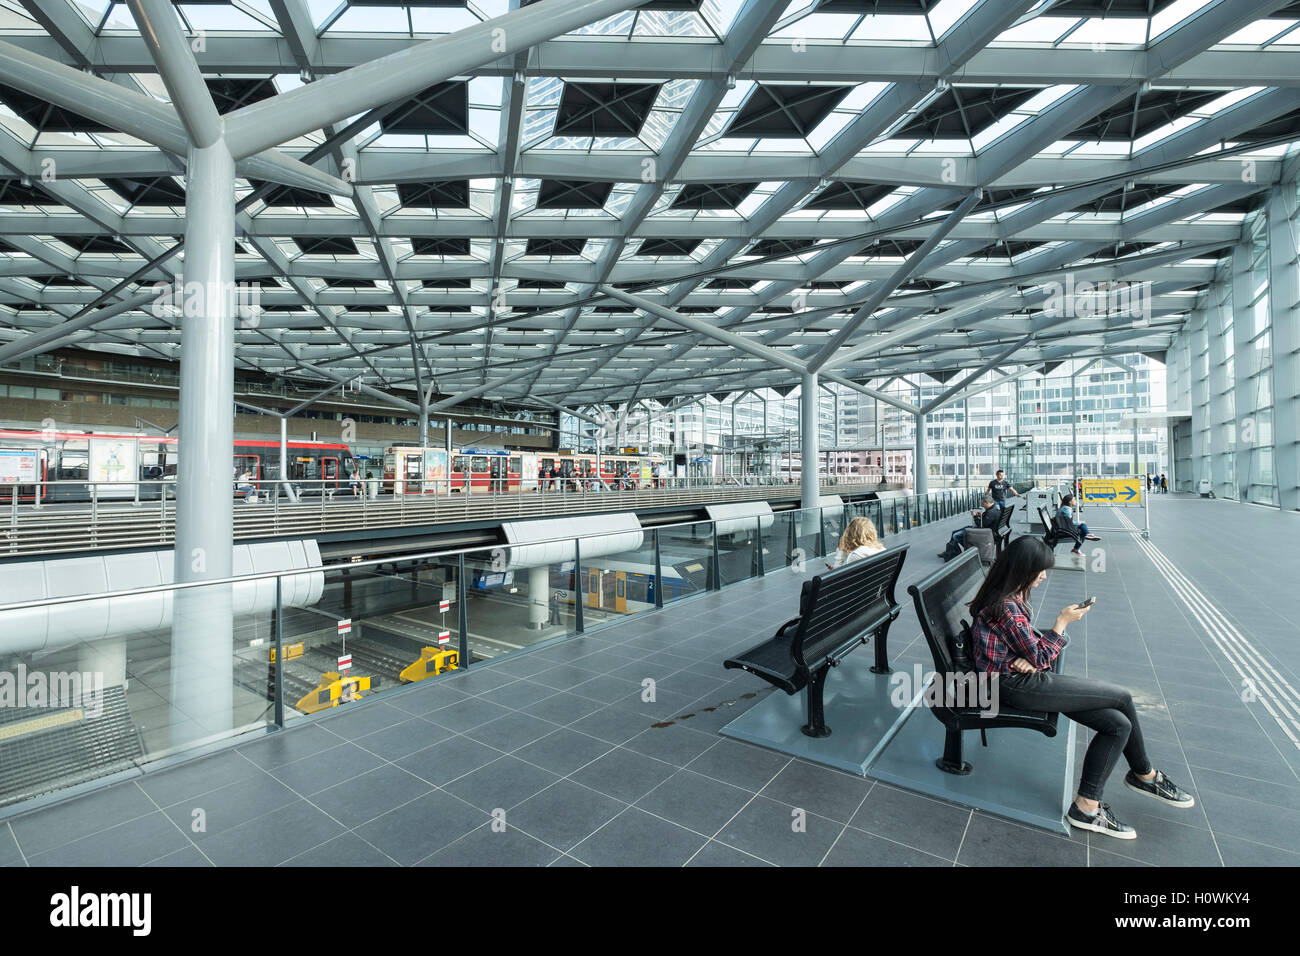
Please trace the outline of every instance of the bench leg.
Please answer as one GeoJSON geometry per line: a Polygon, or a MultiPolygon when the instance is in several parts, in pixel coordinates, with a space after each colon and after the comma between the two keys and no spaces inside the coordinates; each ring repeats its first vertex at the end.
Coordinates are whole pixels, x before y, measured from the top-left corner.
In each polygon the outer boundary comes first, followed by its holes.
{"type": "Polygon", "coordinates": [[[962,731],[955,729],[946,729],[945,734],[944,756],[936,761],[938,768],[947,773],[958,775],[966,775],[972,771],[972,765],[962,760],[962,731]]]}
{"type": "Polygon", "coordinates": [[[829,671],[829,664],[820,668],[815,674],[805,689],[807,722],[801,729],[804,734],[811,737],[818,738],[830,736],[831,730],[826,726],[824,716],[824,684],[829,671]]]}
{"type": "Polygon", "coordinates": [[[872,673],[881,674],[891,673],[887,657],[887,642],[888,626],[878,629],[874,636],[874,663],[870,669],[872,673]]]}

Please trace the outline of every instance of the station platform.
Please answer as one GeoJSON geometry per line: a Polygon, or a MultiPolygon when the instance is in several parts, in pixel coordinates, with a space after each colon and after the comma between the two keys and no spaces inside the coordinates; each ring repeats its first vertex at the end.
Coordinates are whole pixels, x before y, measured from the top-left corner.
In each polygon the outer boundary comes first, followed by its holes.
{"type": "MultiPolygon", "coordinates": [[[[1300,864],[1300,622],[1294,599],[1295,568],[1300,565],[1300,514],[1171,494],[1151,500],[1151,535],[1106,532],[1087,548],[1084,572],[1055,569],[1035,594],[1035,613],[1049,623],[1058,608],[1096,594],[1097,607],[1071,630],[1069,672],[1119,682],[1133,691],[1152,760],[1198,800],[1191,810],[1167,809],[1124,789],[1118,767],[1104,798],[1140,835],[1134,842],[1076,832],[1064,836],[987,812],[725,737],[719,730],[776,691],[748,674],[723,669],[721,661],[761,640],[796,613],[802,576],[786,568],[709,593],[375,697],[171,766],[0,821],[0,865],[309,865],[900,865],[1235,866],[1300,864]],[[654,680],[654,702],[645,700],[645,680],[654,680]]],[[[910,545],[897,594],[903,608],[889,635],[890,662],[896,670],[932,665],[905,587],[941,566],[937,553],[964,518],[957,517],[886,537],[887,546],[910,545]]],[[[1095,527],[1119,527],[1136,512],[1092,507],[1082,517],[1095,527]]],[[[1080,728],[1069,784],[1073,788],[1090,732],[1080,728]]],[[[922,710],[910,719],[941,740],[941,725],[922,710]]],[[[982,748],[972,739],[968,759],[980,761],[982,748]]]]}

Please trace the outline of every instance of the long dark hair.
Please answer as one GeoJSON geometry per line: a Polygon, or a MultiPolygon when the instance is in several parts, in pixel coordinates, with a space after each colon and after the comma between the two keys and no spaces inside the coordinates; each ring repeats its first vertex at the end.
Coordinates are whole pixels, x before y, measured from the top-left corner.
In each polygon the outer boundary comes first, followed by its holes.
{"type": "Polygon", "coordinates": [[[989,571],[984,581],[970,605],[972,620],[985,608],[996,605],[1008,597],[1014,597],[1026,600],[1032,585],[1039,573],[1052,567],[1054,563],[1053,550],[1037,537],[1027,535],[1014,540],[1008,545],[989,571]]]}
{"type": "Polygon", "coordinates": [[[1064,507],[1072,507],[1075,497],[1072,493],[1068,493],[1060,498],[1060,505],[1064,507]]]}

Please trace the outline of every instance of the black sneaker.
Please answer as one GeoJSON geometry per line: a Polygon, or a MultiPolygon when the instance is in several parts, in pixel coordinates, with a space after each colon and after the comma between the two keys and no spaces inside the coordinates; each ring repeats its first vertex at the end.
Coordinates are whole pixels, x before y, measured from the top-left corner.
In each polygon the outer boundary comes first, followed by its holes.
{"type": "Polygon", "coordinates": [[[1146,795],[1176,807],[1189,808],[1195,805],[1194,798],[1171,781],[1163,772],[1158,771],[1154,780],[1143,780],[1130,770],[1126,775],[1124,781],[1126,787],[1132,791],[1146,795]]]}
{"type": "Polygon", "coordinates": [[[1115,819],[1108,804],[1101,804],[1098,811],[1094,814],[1090,815],[1081,810],[1073,801],[1066,815],[1071,826],[1081,829],[1100,833],[1121,839],[1130,840],[1137,838],[1136,830],[1131,826],[1122,823],[1115,819]]]}

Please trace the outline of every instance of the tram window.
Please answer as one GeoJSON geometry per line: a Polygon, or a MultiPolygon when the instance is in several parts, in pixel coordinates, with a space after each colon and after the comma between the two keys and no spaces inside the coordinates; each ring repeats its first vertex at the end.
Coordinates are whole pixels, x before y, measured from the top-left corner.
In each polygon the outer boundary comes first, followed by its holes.
{"type": "Polygon", "coordinates": [[[521,464],[521,459],[517,457],[512,457],[509,461],[509,471],[516,474],[519,473],[521,464]]]}
{"type": "Polygon", "coordinates": [[[626,600],[645,603],[649,601],[647,585],[648,581],[645,575],[637,574],[628,574],[626,584],[626,600]]]}
{"type": "Polygon", "coordinates": [[[454,465],[453,467],[456,472],[463,472],[467,470],[467,459],[463,456],[455,456],[454,461],[454,465]]]}
{"type": "Polygon", "coordinates": [[[60,456],[57,474],[58,480],[82,480],[88,478],[88,457],[86,452],[71,452],[64,450],[60,456]]]}
{"type": "Polygon", "coordinates": [[[488,471],[488,461],[486,457],[480,456],[474,456],[471,460],[471,468],[473,472],[484,472],[488,471]]]}
{"type": "Polygon", "coordinates": [[[236,455],[233,460],[234,472],[235,476],[237,477],[247,472],[255,478],[259,476],[259,460],[258,456],[252,455],[236,455]]]}

